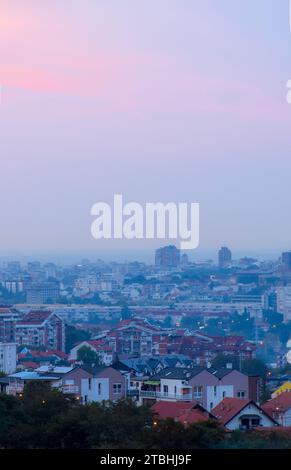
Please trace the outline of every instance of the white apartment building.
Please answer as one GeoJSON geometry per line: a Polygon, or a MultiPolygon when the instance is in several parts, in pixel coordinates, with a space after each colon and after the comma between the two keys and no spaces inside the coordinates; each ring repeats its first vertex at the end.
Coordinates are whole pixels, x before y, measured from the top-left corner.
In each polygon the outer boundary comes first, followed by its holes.
{"type": "Polygon", "coordinates": [[[17,356],[16,347],[16,343],[1,343],[0,341],[0,371],[5,373],[6,374],[11,374],[15,372],[16,368],[17,356]]]}

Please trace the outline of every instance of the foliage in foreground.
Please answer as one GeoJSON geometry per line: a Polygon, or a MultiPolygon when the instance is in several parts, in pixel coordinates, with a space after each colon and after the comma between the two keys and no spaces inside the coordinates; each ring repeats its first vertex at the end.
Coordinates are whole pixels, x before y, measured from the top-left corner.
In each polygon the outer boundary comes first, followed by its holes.
{"type": "Polygon", "coordinates": [[[250,433],[235,432],[230,435],[214,421],[199,423],[186,428],[181,424],[169,419],[159,422],[153,419],[150,409],[145,406],[136,406],[132,401],[122,400],[115,404],[109,402],[82,405],[74,398],[67,396],[56,390],[52,390],[48,384],[32,382],[26,385],[22,398],[0,394],[0,448],[57,448],[80,449],[100,448],[113,449],[139,448],[156,449],[204,449],[221,447],[226,448],[273,448],[291,448],[291,439],[280,437],[275,433],[270,433],[267,437],[250,433]]]}

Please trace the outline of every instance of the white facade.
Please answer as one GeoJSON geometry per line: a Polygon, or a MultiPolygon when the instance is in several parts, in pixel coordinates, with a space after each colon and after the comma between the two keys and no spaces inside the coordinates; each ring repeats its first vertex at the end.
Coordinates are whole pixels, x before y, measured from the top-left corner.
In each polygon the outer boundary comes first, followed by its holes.
{"type": "Polygon", "coordinates": [[[270,427],[274,426],[274,422],[261,410],[256,407],[253,403],[250,403],[243,409],[227,423],[226,423],[225,427],[230,430],[247,429],[247,423],[249,423],[249,428],[256,427],[256,426],[263,427],[270,427]]]}
{"type": "Polygon", "coordinates": [[[282,412],[274,413],[273,416],[279,424],[281,426],[287,427],[291,426],[291,408],[290,408],[285,411],[286,412],[280,413],[282,412]]]}
{"type": "Polygon", "coordinates": [[[192,400],[192,386],[188,384],[188,381],[179,379],[170,379],[162,378],[160,382],[160,386],[161,398],[165,400],[169,399],[170,400],[174,399],[177,400],[185,399],[192,400]]]}
{"type": "Polygon", "coordinates": [[[207,399],[207,410],[210,411],[220,403],[224,398],[228,397],[233,398],[234,396],[234,387],[231,385],[216,385],[214,386],[208,386],[206,387],[207,399]]]}
{"type": "Polygon", "coordinates": [[[85,346],[89,348],[94,352],[99,355],[100,361],[106,366],[111,366],[114,360],[114,355],[115,355],[113,351],[102,350],[102,348],[99,350],[97,349],[88,342],[87,341],[83,341],[83,342],[77,345],[70,350],[69,359],[71,361],[77,361],[78,353],[79,349],[80,349],[85,346]]]}
{"type": "Polygon", "coordinates": [[[104,400],[109,400],[109,378],[87,378],[81,380],[81,393],[82,403],[98,402],[102,402],[104,400]]]}
{"type": "Polygon", "coordinates": [[[5,373],[6,374],[11,374],[15,372],[16,368],[17,357],[16,348],[16,343],[0,343],[0,371],[5,373]]]}

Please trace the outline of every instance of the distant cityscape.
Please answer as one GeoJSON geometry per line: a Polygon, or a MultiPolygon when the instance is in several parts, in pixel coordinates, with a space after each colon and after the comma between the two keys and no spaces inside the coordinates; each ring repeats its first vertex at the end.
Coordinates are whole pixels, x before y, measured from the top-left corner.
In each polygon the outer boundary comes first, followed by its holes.
{"type": "Polygon", "coordinates": [[[83,260],[78,265],[62,266],[51,263],[42,264],[36,261],[23,264],[17,261],[7,262],[0,271],[0,370],[3,376],[0,380],[1,393],[21,398],[27,383],[48,382],[52,388],[76,398],[80,404],[128,399],[140,406],[149,406],[157,419],[171,418],[189,424],[212,418],[218,420],[228,430],[241,429],[291,427],[291,251],[282,253],[275,261],[261,261],[247,256],[238,260],[233,259],[230,247],[220,247],[216,261],[190,262],[187,255],[171,245],[156,249],[153,266],[138,262],[124,263],[83,260]]]}

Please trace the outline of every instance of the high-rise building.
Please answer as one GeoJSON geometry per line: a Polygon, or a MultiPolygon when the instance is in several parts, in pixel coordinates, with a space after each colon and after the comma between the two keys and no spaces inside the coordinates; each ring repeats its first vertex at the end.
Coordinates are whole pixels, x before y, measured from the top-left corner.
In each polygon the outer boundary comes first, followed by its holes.
{"type": "Polygon", "coordinates": [[[189,264],[189,259],[187,254],[185,253],[184,253],[181,258],[181,265],[185,266],[189,264]]]}
{"type": "Polygon", "coordinates": [[[284,271],[291,272],[291,251],[287,251],[289,252],[283,252],[282,255],[281,259],[282,261],[282,267],[284,271]]]}
{"type": "Polygon", "coordinates": [[[221,247],[221,248],[218,253],[218,264],[220,268],[226,268],[231,266],[232,258],[232,254],[230,249],[226,247],[221,247]]]}
{"type": "Polygon", "coordinates": [[[65,351],[65,322],[57,315],[51,311],[29,311],[16,325],[16,341],[18,345],[37,347],[43,346],[48,350],[65,351]]]}
{"type": "Polygon", "coordinates": [[[177,267],[180,263],[180,250],[175,247],[177,246],[171,245],[170,245],[156,250],[155,255],[155,265],[159,267],[177,267]]]}

